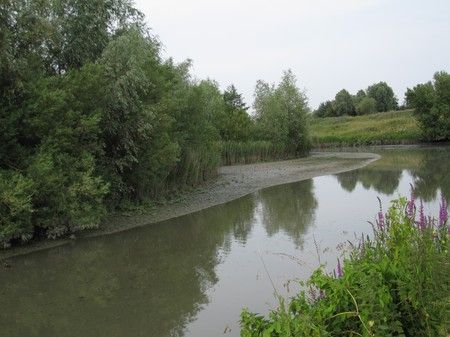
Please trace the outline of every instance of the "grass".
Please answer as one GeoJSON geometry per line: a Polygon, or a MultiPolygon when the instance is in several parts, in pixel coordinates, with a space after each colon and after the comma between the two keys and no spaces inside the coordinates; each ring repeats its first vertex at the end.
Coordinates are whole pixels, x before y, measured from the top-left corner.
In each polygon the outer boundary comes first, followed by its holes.
{"type": "Polygon", "coordinates": [[[403,111],[394,111],[353,117],[345,116],[341,117],[315,118],[311,120],[311,128],[312,142],[314,147],[330,147],[349,146],[372,145],[403,144],[410,144],[420,142],[420,130],[413,115],[412,110],[405,110],[403,111]]]}

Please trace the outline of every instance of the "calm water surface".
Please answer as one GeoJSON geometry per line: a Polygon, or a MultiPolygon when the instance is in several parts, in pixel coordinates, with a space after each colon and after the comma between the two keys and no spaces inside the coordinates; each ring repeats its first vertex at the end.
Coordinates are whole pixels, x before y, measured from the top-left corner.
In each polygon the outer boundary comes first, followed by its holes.
{"type": "Polygon", "coordinates": [[[378,209],[377,195],[387,207],[390,200],[400,195],[409,195],[410,183],[415,187],[419,196],[424,199],[426,211],[437,214],[441,191],[448,200],[450,196],[450,148],[441,148],[377,150],[383,158],[365,168],[333,176],[326,176],[291,184],[269,188],[229,203],[161,223],[108,236],[77,241],[69,245],[10,259],[11,268],[0,267],[0,336],[17,337],[95,337],[184,336],[207,337],[224,336],[239,336],[238,315],[244,306],[255,312],[266,313],[277,305],[270,277],[278,292],[287,297],[292,296],[298,289],[295,280],[306,278],[319,264],[315,240],[319,249],[321,262],[327,264],[327,269],[332,270],[336,264],[336,259],[342,252],[340,243],[372,231],[366,220],[371,220],[378,209]]]}

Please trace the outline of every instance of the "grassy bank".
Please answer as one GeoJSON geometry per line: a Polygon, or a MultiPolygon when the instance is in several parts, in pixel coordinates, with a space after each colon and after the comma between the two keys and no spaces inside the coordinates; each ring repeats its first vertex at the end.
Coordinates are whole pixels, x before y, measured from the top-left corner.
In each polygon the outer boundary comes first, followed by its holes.
{"type": "Polygon", "coordinates": [[[400,144],[409,144],[419,142],[420,138],[420,130],[414,118],[411,110],[405,110],[403,111],[397,111],[352,117],[347,116],[341,117],[315,118],[311,120],[311,128],[312,142],[314,147],[327,147],[369,145],[400,144]]]}

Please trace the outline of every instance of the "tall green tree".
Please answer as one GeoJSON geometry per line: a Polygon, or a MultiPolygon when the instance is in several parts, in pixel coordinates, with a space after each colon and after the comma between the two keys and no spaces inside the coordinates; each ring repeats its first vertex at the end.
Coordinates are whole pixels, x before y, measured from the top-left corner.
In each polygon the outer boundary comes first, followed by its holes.
{"type": "Polygon", "coordinates": [[[252,131],[252,120],[247,112],[248,108],[245,103],[241,95],[237,90],[234,85],[230,85],[223,93],[224,108],[222,114],[217,116],[216,121],[216,125],[220,133],[222,140],[227,141],[247,141],[249,138],[252,131]]]}
{"type": "Polygon", "coordinates": [[[419,84],[412,89],[407,88],[406,97],[407,105],[414,108],[414,112],[420,126],[424,139],[435,141],[450,140],[450,75],[443,71],[435,73],[432,83],[431,81],[423,84],[419,84]]]}
{"type": "Polygon", "coordinates": [[[309,152],[310,146],[308,116],[309,110],[306,96],[297,86],[295,76],[291,70],[284,71],[281,81],[277,87],[268,84],[262,81],[258,81],[255,90],[255,98],[254,107],[256,114],[257,122],[257,126],[262,137],[273,142],[284,149],[288,154],[295,155],[303,155],[309,152]]]}
{"type": "Polygon", "coordinates": [[[375,99],[376,103],[376,110],[379,112],[384,112],[397,109],[398,105],[397,98],[396,98],[392,89],[386,82],[380,82],[372,85],[368,87],[366,91],[368,97],[375,99]]]}
{"type": "Polygon", "coordinates": [[[355,107],[357,107],[360,102],[366,97],[366,94],[364,90],[360,89],[356,94],[357,95],[352,96],[355,107]]]}
{"type": "Polygon", "coordinates": [[[339,116],[347,115],[352,116],[356,115],[356,110],[351,96],[347,90],[343,89],[337,93],[335,97],[334,104],[334,110],[336,115],[339,116]]]}
{"type": "Polygon", "coordinates": [[[53,58],[51,66],[59,72],[74,68],[78,68],[87,62],[92,62],[100,57],[104,49],[112,38],[116,35],[133,27],[135,29],[145,29],[143,23],[143,14],[133,7],[133,2],[129,0],[50,0],[51,17],[50,20],[54,21],[52,26],[56,28],[55,34],[56,38],[52,42],[50,46],[50,51],[53,58]]]}

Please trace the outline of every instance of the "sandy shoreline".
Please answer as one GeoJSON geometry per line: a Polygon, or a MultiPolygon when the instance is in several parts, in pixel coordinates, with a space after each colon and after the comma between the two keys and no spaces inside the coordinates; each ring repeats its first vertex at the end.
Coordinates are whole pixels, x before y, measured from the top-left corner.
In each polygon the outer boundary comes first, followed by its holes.
{"type": "MultiPolygon", "coordinates": [[[[77,239],[110,234],[170,219],[194,212],[233,200],[267,187],[309,179],[314,177],[345,172],[363,167],[380,158],[380,156],[372,153],[339,152],[337,153],[322,152],[312,153],[311,157],[282,161],[220,167],[217,179],[207,183],[195,191],[184,195],[182,200],[172,203],[159,206],[150,213],[130,216],[115,214],[108,216],[97,230],[77,233],[77,239]]],[[[0,252],[0,260],[11,257],[65,244],[74,240],[66,239],[36,241],[29,244],[0,252]]]]}

